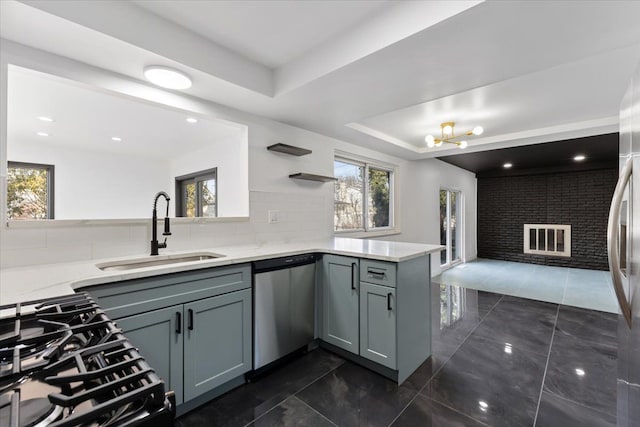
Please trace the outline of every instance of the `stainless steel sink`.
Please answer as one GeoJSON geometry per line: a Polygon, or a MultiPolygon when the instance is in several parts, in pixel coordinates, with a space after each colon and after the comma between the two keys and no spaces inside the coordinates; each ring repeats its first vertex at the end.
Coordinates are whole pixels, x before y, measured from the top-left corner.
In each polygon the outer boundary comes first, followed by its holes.
{"type": "Polygon", "coordinates": [[[96,264],[98,268],[104,271],[120,271],[136,269],[150,267],[168,265],[179,263],[202,261],[223,257],[224,255],[209,253],[197,253],[195,254],[169,255],[148,257],[136,259],[132,259],[96,264]]]}

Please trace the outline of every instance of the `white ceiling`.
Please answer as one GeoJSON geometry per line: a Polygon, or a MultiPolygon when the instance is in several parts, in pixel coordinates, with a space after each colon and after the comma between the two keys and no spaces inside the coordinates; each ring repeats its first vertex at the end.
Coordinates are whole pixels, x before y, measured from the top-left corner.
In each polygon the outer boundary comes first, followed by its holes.
{"type": "Polygon", "coordinates": [[[86,151],[114,153],[132,156],[144,156],[166,159],[178,157],[186,152],[193,152],[217,142],[226,142],[234,138],[240,141],[243,129],[238,125],[198,117],[198,123],[190,124],[185,119],[194,115],[142,102],[132,102],[131,98],[95,90],[63,79],[16,67],[10,67],[8,79],[8,146],[21,142],[57,147],[66,147],[86,151]],[[54,122],[43,122],[37,118],[41,116],[50,117],[54,122]],[[37,136],[37,132],[49,133],[48,137],[37,136]],[[111,137],[120,137],[122,141],[113,141],[111,137]]]}
{"type": "MultiPolygon", "coordinates": [[[[582,60],[483,86],[405,108],[363,119],[348,126],[384,139],[393,136],[389,142],[404,145],[416,150],[425,150],[425,135],[441,136],[440,123],[454,121],[457,135],[463,134],[480,124],[485,130],[481,137],[475,136],[464,138],[474,145],[490,144],[503,135],[511,135],[512,139],[528,137],[532,134],[543,135],[551,128],[568,124],[577,125],[591,129],[601,127],[603,118],[617,126],[618,120],[616,112],[622,97],[623,84],[629,79],[629,72],[638,62],[637,47],[614,50],[582,60]]],[[[432,150],[438,152],[456,150],[455,146],[446,144],[432,150]]]]}
{"type": "Polygon", "coordinates": [[[205,1],[197,0],[165,1],[133,0],[136,4],[178,25],[183,26],[215,43],[219,44],[252,60],[271,68],[275,68],[283,65],[330,38],[348,30],[361,21],[389,6],[389,0],[361,1],[341,1],[309,0],[303,1],[283,0],[205,1]]]}
{"type": "Polygon", "coordinates": [[[413,159],[460,152],[456,149],[426,150],[423,140],[425,132],[437,132],[440,121],[457,121],[462,129],[482,124],[486,132],[470,150],[548,141],[615,131],[620,98],[640,57],[640,1],[481,2],[475,1],[313,2],[200,2],[176,1],[154,2],[77,2],[29,0],[0,2],[0,34],[4,38],[46,50],[141,80],[143,66],[158,63],[181,68],[194,78],[194,86],[185,93],[405,158],[413,159]],[[36,26],[39,31],[23,31],[36,26]]]}

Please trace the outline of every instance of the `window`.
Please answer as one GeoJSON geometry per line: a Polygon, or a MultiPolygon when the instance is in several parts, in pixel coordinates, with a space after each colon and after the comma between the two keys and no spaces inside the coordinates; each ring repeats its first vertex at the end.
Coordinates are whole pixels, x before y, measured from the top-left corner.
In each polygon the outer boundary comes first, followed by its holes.
{"type": "Polygon", "coordinates": [[[379,166],[370,165],[366,163],[338,157],[334,160],[334,176],[338,179],[335,186],[334,215],[334,227],[336,231],[368,231],[393,227],[393,169],[379,166]]]}
{"type": "Polygon", "coordinates": [[[461,261],[462,233],[462,195],[460,191],[454,191],[441,189],[439,197],[440,201],[440,244],[446,247],[445,251],[441,251],[441,258],[440,262],[441,266],[449,266],[461,261]]]}
{"type": "Polygon", "coordinates": [[[206,170],[182,176],[176,178],[176,216],[183,217],[217,217],[217,168],[206,170]]]}
{"type": "Polygon", "coordinates": [[[50,165],[15,162],[8,162],[7,193],[7,218],[13,220],[38,220],[54,218],[54,166],[50,165]]]}
{"type": "Polygon", "coordinates": [[[530,224],[524,224],[524,246],[523,253],[533,254],[571,257],[571,225],[530,224]]]}

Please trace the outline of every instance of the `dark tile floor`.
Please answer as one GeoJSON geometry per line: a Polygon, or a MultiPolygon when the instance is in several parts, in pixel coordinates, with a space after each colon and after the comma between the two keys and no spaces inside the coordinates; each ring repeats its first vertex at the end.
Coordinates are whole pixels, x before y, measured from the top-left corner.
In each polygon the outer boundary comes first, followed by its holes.
{"type": "Polygon", "coordinates": [[[178,427],[213,426],[480,426],[600,427],[616,426],[616,315],[457,287],[433,284],[432,293],[433,355],[401,387],[366,369],[319,348],[271,372],[261,378],[234,390],[178,419],[178,427]]]}

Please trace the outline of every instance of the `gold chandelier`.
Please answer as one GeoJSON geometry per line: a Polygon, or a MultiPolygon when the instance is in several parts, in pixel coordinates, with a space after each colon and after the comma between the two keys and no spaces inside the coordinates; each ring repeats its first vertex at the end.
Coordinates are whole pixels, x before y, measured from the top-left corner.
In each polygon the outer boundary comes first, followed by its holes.
{"type": "Polygon", "coordinates": [[[437,138],[432,135],[427,135],[425,138],[428,148],[439,147],[444,143],[449,143],[457,145],[458,147],[462,149],[466,148],[468,144],[466,140],[455,141],[465,136],[480,135],[483,133],[483,128],[479,126],[474,127],[473,130],[465,132],[464,134],[456,135],[454,130],[455,124],[454,122],[445,122],[440,124],[441,130],[441,137],[437,138]]]}

